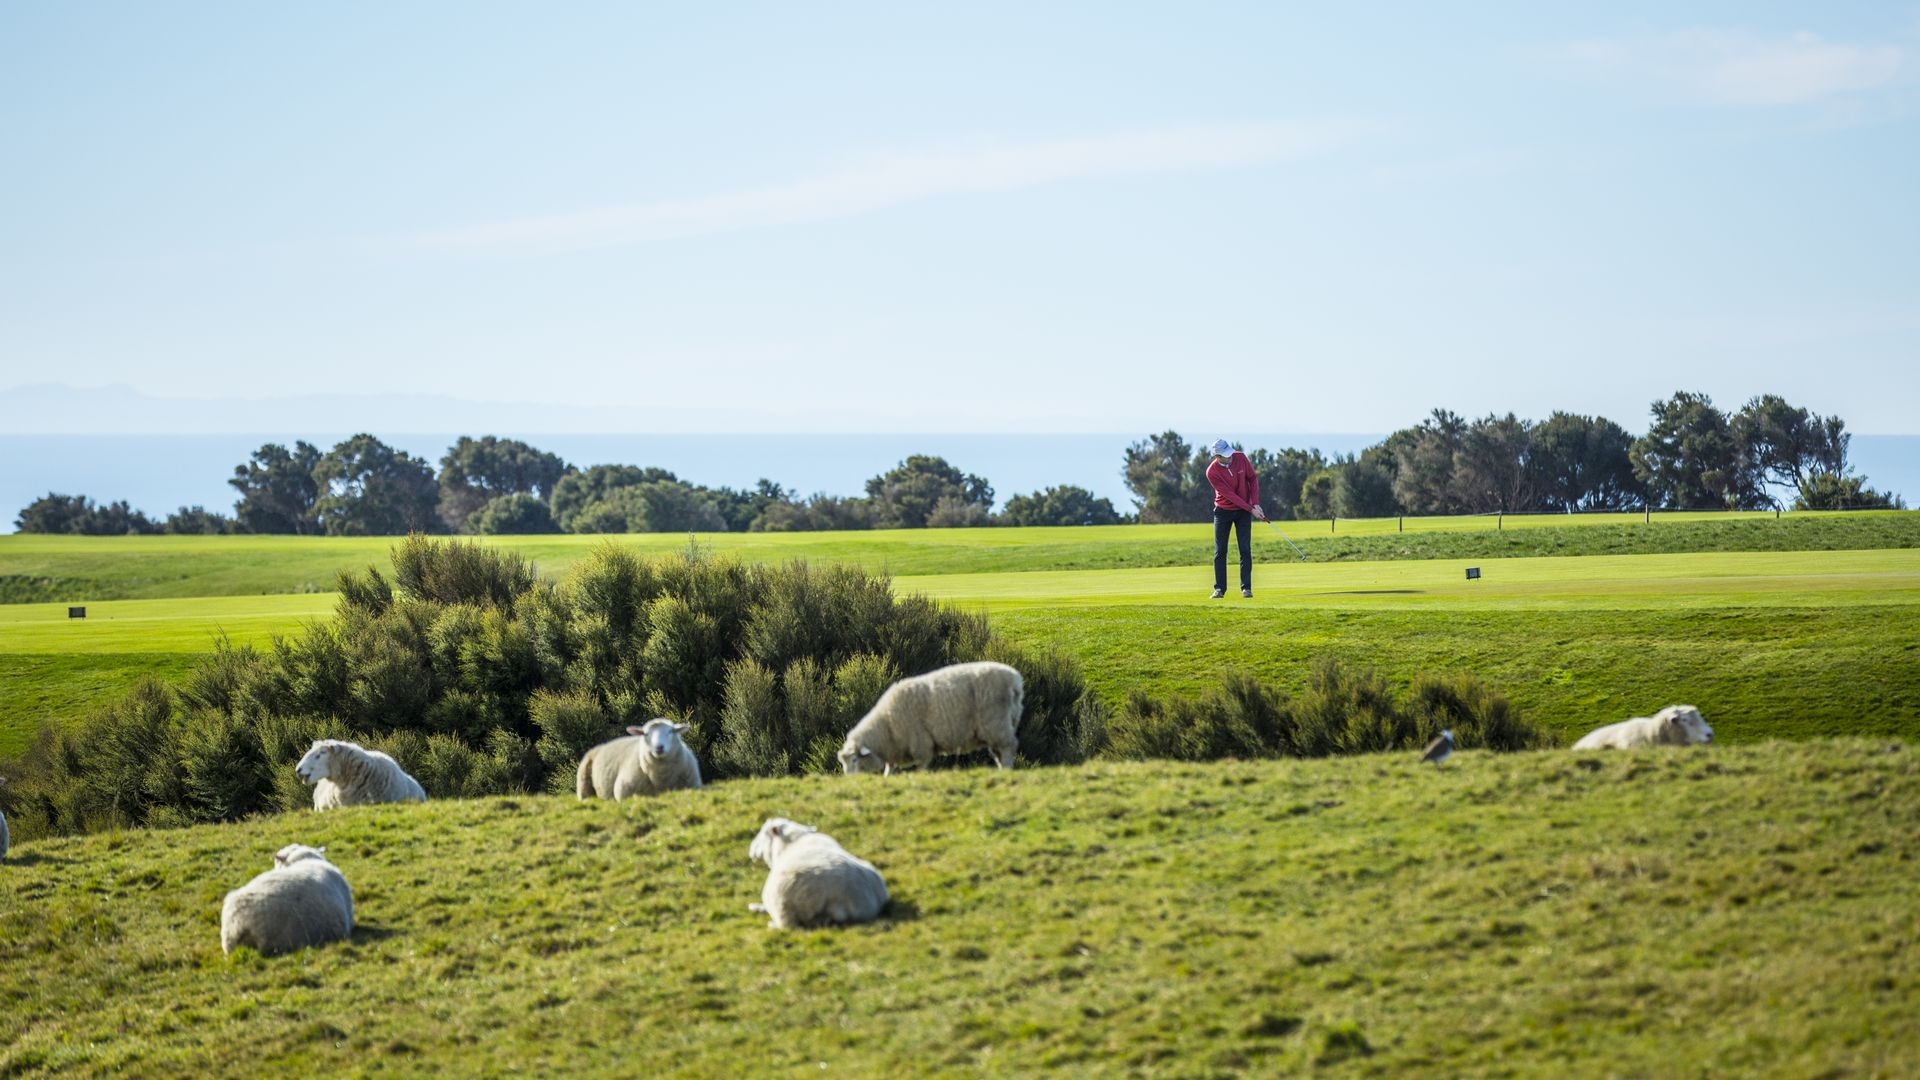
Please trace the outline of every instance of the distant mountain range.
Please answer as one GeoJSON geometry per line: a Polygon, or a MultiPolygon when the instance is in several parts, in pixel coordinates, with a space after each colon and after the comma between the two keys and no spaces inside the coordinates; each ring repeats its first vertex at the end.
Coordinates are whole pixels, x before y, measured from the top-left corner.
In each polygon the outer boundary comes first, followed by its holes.
{"type": "MultiPolygon", "coordinates": [[[[794,432],[794,419],[726,408],[646,408],[465,400],[449,396],[414,394],[330,394],[264,398],[167,398],[148,395],[123,384],[89,387],[45,383],[0,390],[0,433],[15,435],[197,435],[322,431],[448,434],[579,432],[630,434],[794,432]]],[[[819,432],[883,430],[870,415],[807,414],[802,430],[819,432]]]]}

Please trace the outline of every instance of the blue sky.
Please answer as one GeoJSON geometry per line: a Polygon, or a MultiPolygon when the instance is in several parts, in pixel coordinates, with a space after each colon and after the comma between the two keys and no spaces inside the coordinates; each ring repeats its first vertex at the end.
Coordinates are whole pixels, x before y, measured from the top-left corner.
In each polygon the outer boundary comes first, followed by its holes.
{"type": "MultiPolygon", "coordinates": [[[[1650,401],[1685,387],[1728,405],[1774,391],[1870,432],[1920,432],[1920,5],[1902,3],[1509,5],[1064,4],[868,5],[14,4],[0,11],[0,386],[125,384],[153,396],[201,397],[403,393],[628,410],[669,430],[699,409],[700,426],[766,431],[1390,431],[1430,410],[1602,413],[1640,431],[1650,401]]],[[[327,415],[314,428],[351,429],[354,417],[327,415]]]]}

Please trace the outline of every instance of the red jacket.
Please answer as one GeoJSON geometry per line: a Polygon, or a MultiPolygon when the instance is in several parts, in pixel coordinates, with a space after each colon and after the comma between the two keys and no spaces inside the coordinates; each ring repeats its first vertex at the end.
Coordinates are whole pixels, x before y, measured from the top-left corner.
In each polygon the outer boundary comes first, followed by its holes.
{"type": "Polygon", "coordinates": [[[1236,450],[1225,462],[1214,460],[1206,469],[1206,479],[1215,491],[1214,507],[1222,509],[1241,509],[1251,511],[1259,502],[1258,478],[1249,460],[1243,452],[1236,450]]]}

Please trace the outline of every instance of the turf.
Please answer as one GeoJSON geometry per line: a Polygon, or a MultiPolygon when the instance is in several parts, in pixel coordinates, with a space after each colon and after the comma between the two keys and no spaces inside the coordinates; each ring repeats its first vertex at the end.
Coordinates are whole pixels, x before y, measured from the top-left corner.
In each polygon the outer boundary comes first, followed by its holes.
{"type": "MultiPolygon", "coordinates": [[[[1290,689],[1300,689],[1315,658],[1329,656],[1373,667],[1398,684],[1421,672],[1465,671],[1481,676],[1548,729],[1569,740],[1594,726],[1680,702],[1699,706],[1722,738],[1735,742],[1852,733],[1920,737],[1920,550],[1512,559],[1479,563],[1484,577],[1468,582],[1460,562],[1262,565],[1255,599],[1208,600],[1208,568],[949,575],[896,578],[895,587],[986,611],[997,630],[1022,643],[1057,646],[1079,659],[1093,689],[1114,706],[1130,691],[1193,693],[1209,689],[1229,667],[1243,668],[1290,689]]],[[[84,622],[69,620],[59,605],[0,605],[0,664],[32,692],[0,700],[0,749],[19,747],[48,716],[75,715],[111,694],[115,669],[123,687],[165,655],[178,671],[222,634],[237,642],[259,641],[330,613],[334,598],[323,594],[110,602],[92,606],[84,622]]]]}
{"type": "Polygon", "coordinates": [[[622,804],[525,797],[366,808],[155,833],[113,833],[23,843],[0,869],[0,1074],[252,1076],[389,1070],[411,1075],[1019,1074],[1057,1068],[1083,1075],[1903,1075],[1920,1056],[1920,940],[1910,893],[1920,842],[1920,754],[1911,744],[1849,740],[1595,755],[1463,753],[1439,771],[1402,756],[1188,766],[1103,764],[1070,769],[739,782],[622,804]],[[818,824],[881,868],[896,900],[886,921],[842,930],[774,933],[748,911],[764,875],[745,858],[750,835],[770,813],[818,824]],[[276,959],[219,953],[216,918],[222,893],[266,867],[272,850],[291,841],[324,844],[354,886],[361,927],[351,941],[276,959]]]}
{"type": "MultiPolygon", "coordinates": [[[[1870,512],[1845,514],[1742,515],[1660,514],[1648,525],[1637,515],[1424,518],[1396,519],[1283,523],[1279,526],[1316,562],[1731,551],[1920,548],[1920,512],[1870,512]]],[[[692,541],[707,550],[758,560],[812,559],[849,562],[899,575],[1185,566],[1211,559],[1211,527],[1201,524],[1063,528],[992,528],[823,533],[511,537],[486,539],[528,555],[544,573],[555,576],[596,545],[610,541],[652,553],[682,550],[692,541]]],[[[78,603],[123,599],[299,593],[331,590],[337,571],[386,562],[392,538],[202,537],[83,537],[0,535],[0,603],[43,602],[78,603]]],[[[1258,559],[1271,564],[1295,558],[1277,530],[1257,526],[1253,536],[1258,559]]]]}

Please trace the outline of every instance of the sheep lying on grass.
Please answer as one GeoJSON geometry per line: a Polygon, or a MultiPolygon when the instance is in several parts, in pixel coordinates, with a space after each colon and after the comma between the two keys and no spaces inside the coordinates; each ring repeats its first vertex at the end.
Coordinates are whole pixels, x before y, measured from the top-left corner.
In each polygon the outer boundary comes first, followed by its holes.
{"type": "Polygon", "coordinates": [[[1574,743],[1573,750],[1626,749],[1655,745],[1684,745],[1710,743],[1714,734],[1697,709],[1689,705],[1672,705],[1661,710],[1653,717],[1638,717],[1598,728],[1574,743]]]}
{"type": "Polygon", "coordinates": [[[245,885],[226,894],[221,913],[221,942],[224,954],[244,945],[268,956],[350,937],[355,923],[352,891],[339,869],[325,859],[325,849],[296,844],[286,846],[274,855],[274,868],[260,874],[245,885]]]}
{"type": "Polygon", "coordinates": [[[769,928],[805,928],[872,921],[886,906],[890,898],[881,874],[870,864],[849,854],[836,840],[812,827],[781,818],[768,818],[750,846],[749,857],[770,867],[760,903],[752,904],[748,910],[769,915],[769,928]]]}
{"type": "Polygon", "coordinates": [[[369,750],[354,743],[337,740],[318,740],[295,767],[303,783],[314,785],[314,809],[318,811],[352,805],[408,801],[426,801],[427,797],[421,785],[385,753],[369,750]]]}
{"type": "Polygon", "coordinates": [[[1018,748],[1017,729],[1023,706],[1023,678],[1016,669],[1001,663],[984,661],[954,665],[894,683],[848,734],[838,757],[845,773],[890,772],[897,768],[928,765],[936,754],[960,754],[986,747],[1001,768],[1012,768],[1018,748]]]}
{"type": "Polygon", "coordinates": [[[682,737],[689,726],[658,717],[641,726],[629,726],[629,735],[593,747],[581,758],[576,781],[576,793],[579,800],[597,796],[617,800],[633,796],[658,794],[677,789],[696,789],[702,786],[698,762],[682,737]]]}

